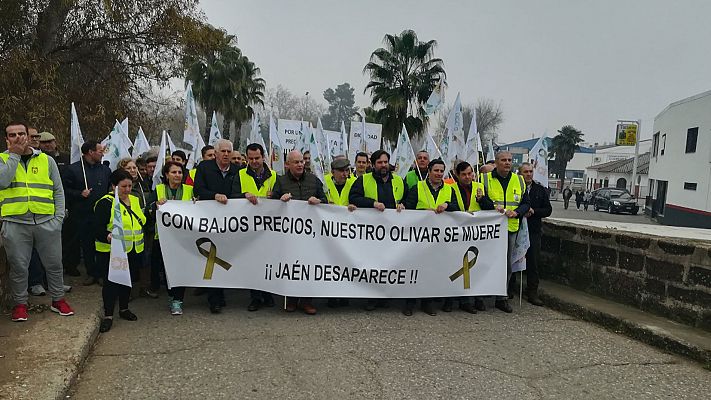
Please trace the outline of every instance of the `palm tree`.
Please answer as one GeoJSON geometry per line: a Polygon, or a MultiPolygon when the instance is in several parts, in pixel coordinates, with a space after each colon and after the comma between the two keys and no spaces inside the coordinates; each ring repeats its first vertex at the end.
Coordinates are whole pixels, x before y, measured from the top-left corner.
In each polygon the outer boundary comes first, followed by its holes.
{"type": "Polygon", "coordinates": [[[186,80],[193,82],[193,92],[197,101],[205,111],[206,115],[205,131],[204,135],[206,141],[209,136],[213,112],[218,111],[223,113],[222,106],[233,93],[234,67],[242,56],[240,49],[234,45],[236,38],[231,35],[224,35],[215,46],[199,55],[194,55],[186,61],[187,67],[186,80]]]}
{"type": "Polygon", "coordinates": [[[555,158],[555,164],[558,175],[561,181],[561,190],[564,185],[566,171],[568,162],[573,158],[574,154],[579,148],[579,143],[583,142],[582,136],[583,136],[582,132],[571,125],[565,125],[558,131],[558,135],[552,138],[550,152],[551,156],[555,158]]]}
{"type": "Polygon", "coordinates": [[[404,123],[411,134],[418,135],[423,131],[428,119],[422,106],[427,100],[437,83],[446,78],[442,60],[433,56],[436,40],[421,42],[413,30],[405,30],[399,35],[385,35],[383,48],[376,49],[371,55],[370,60],[363,69],[363,73],[369,74],[370,80],[363,93],[370,90],[372,98],[371,105],[384,107],[379,111],[382,118],[380,122],[383,126],[383,136],[392,140],[396,138],[404,123]]]}
{"type": "Polygon", "coordinates": [[[255,113],[255,106],[264,106],[264,98],[265,82],[263,78],[259,77],[261,72],[259,68],[245,56],[241,56],[236,64],[233,65],[232,96],[223,99],[224,101],[220,108],[225,116],[225,137],[229,137],[230,125],[233,121],[238,128],[244,122],[252,118],[255,113]]]}

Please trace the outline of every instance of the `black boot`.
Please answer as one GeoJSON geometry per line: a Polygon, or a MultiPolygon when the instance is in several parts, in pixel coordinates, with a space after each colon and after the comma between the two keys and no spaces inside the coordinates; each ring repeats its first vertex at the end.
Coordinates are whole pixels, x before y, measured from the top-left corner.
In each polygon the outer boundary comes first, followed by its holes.
{"type": "Polygon", "coordinates": [[[445,300],[442,307],[442,311],[445,312],[451,312],[452,310],[452,300],[450,299],[445,299],[445,300]]]}
{"type": "Polygon", "coordinates": [[[495,307],[500,310],[506,313],[511,313],[514,311],[513,310],[507,299],[504,299],[500,300],[496,300],[495,303],[495,307]]]}
{"type": "Polygon", "coordinates": [[[529,290],[527,295],[527,299],[530,304],[537,306],[543,306],[544,304],[538,295],[537,290],[529,290]]]}

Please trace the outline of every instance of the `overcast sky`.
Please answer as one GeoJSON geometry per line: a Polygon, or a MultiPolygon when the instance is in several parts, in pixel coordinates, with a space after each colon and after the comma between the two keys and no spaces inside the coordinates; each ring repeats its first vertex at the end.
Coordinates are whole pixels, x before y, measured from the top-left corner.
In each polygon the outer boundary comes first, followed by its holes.
{"type": "Polygon", "coordinates": [[[237,35],[241,50],[260,67],[268,86],[281,84],[300,96],[308,91],[324,104],[322,92],[346,81],[356,88],[356,105],[367,106],[371,97],[362,94],[368,79],[361,73],[372,51],[381,46],[385,33],[398,34],[405,29],[414,29],[421,40],[437,39],[436,57],[443,59],[448,81],[447,102],[452,102],[460,91],[463,103],[473,103],[480,97],[492,98],[503,105],[505,123],[498,129],[501,142],[511,142],[547,132],[551,135],[564,124],[571,124],[583,131],[587,142],[613,141],[616,120],[620,118],[642,118],[642,139],[650,138],[654,117],[671,102],[711,89],[711,0],[570,1],[566,0],[509,1],[321,0],[278,1],[274,0],[201,0],[201,5],[210,23],[237,35]]]}

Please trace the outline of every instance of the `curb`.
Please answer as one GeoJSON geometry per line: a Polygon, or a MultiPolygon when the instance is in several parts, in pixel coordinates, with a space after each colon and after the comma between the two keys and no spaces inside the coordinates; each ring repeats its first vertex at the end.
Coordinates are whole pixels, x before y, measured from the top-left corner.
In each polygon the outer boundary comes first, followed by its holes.
{"type": "Polygon", "coordinates": [[[686,341],[662,329],[657,329],[653,326],[647,326],[611,313],[586,307],[577,303],[558,297],[541,287],[539,295],[547,307],[575,317],[585,321],[597,324],[612,332],[622,334],[647,344],[661,349],[667,352],[676,354],[693,360],[702,363],[706,369],[711,369],[711,349],[686,341]]]}
{"type": "Polygon", "coordinates": [[[67,375],[65,379],[64,386],[59,390],[55,400],[65,399],[70,397],[70,393],[84,367],[92,348],[98,339],[101,308],[100,306],[94,314],[94,322],[90,331],[80,349],[76,357],[76,361],[71,368],[66,371],[67,375]]]}

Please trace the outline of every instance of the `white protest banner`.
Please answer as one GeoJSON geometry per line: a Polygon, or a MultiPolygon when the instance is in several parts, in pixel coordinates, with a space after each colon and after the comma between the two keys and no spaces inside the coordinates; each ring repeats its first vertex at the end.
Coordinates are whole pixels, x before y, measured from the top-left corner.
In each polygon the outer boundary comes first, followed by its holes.
{"type": "Polygon", "coordinates": [[[350,213],[346,207],[327,205],[310,205],[303,201],[260,200],[256,206],[242,199],[234,199],[223,205],[213,201],[184,202],[170,201],[159,207],[157,220],[168,280],[172,286],[240,288],[256,289],[287,296],[306,297],[393,298],[506,295],[506,260],[508,235],[505,217],[494,211],[483,211],[472,214],[461,212],[435,214],[431,211],[359,210],[350,213]]]}
{"type": "Polygon", "coordinates": [[[108,275],[108,280],[125,286],[132,287],[131,278],[128,259],[124,239],[126,233],[123,228],[121,205],[118,194],[119,188],[116,186],[112,210],[113,217],[111,222],[113,223],[111,233],[112,236],[110,246],[110,259],[108,275]]]}
{"type": "Polygon", "coordinates": [[[302,121],[290,120],[278,119],[278,131],[281,138],[281,142],[284,146],[284,150],[288,151],[293,150],[296,146],[297,142],[301,140],[302,121]]]}
{"type": "Polygon", "coordinates": [[[331,159],[339,155],[345,155],[345,152],[342,152],[342,144],[341,140],[342,140],[341,132],[335,131],[324,130],[324,135],[328,142],[330,154],[331,159]]]}
{"type": "MultiPolygon", "coordinates": [[[[365,138],[366,146],[366,152],[371,153],[380,149],[381,144],[382,124],[365,123],[367,134],[365,138]]],[[[359,122],[352,122],[350,136],[351,143],[358,143],[363,129],[363,124],[359,122]]],[[[354,146],[349,147],[349,160],[353,161],[357,152],[360,151],[354,146]]]]}

